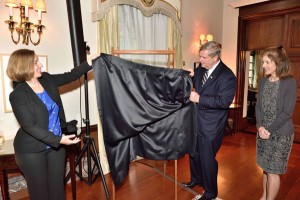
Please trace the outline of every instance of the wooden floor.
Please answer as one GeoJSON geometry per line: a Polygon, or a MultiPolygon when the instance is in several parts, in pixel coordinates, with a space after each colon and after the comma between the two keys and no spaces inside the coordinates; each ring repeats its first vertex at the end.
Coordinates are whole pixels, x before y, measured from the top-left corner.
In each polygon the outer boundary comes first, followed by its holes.
{"type": "MultiPolygon", "coordinates": [[[[238,133],[234,135],[226,135],[221,148],[217,156],[219,163],[219,174],[218,179],[219,195],[219,199],[230,200],[252,200],[259,199],[262,192],[261,187],[262,183],[261,177],[262,171],[257,167],[255,159],[255,135],[247,133],[238,133]]],[[[115,196],[113,196],[113,189],[110,175],[105,175],[106,182],[110,191],[111,199],[122,200],[167,200],[174,199],[175,195],[174,190],[174,161],[167,161],[166,173],[164,174],[163,165],[164,161],[139,160],[139,161],[131,163],[129,174],[123,184],[115,190],[115,196]]],[[[288,167],[288,174],[281,176],[282,184],[277,200],[300,200],[300,145],[294,143],[288,167]]],[[[193,190],[181,187],[181,182],[189,181],[190,174],[189,169],[189,164],[188,155],[178,160],[178,177],[177,190],[178,200],[191,200],[197,194],[202,194],[203,190],[199,187],[195,187],[193,190]]],[[[103,185],[99,178],[90,186],[83,182],[77,181],[77,191],[76,195],[78,200],[93,200],[106,199],[103,185]]],[[[67,200],[71,200],[72,198],[70,183],[66,186],[67,200]]],[[[13,194],[11,199],[20,199],[27,200],[28,197],[22,198],[18,198],[18,194],[13,194]]]]}

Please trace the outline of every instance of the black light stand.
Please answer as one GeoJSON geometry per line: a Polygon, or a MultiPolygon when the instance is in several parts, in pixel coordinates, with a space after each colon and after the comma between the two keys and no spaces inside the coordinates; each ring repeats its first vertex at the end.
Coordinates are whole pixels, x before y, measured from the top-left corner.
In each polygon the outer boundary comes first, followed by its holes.
{"type": "MultiPolygon", "coordinates": [[[[96,150],[94,139],[90,135],[90,128],[88,96],[88,81],[87,74],[84,74],[85,98],[85,103],[86,119],[83,120],[86,125],[86,130],[85,135],[83,141],[84,145],[75,161],[75,169],[77,165],[78,165],[86,152],[87,158],[87,163],[88,167],[87,176],[88,174],[87,180],[83,177],[81,173],[79,173],[75,170],[76,175],[83,181],[90,185],[97,179],[98,175],[100,175],[106,195],[106,198],[109,199],[109,193],[103,173],[98,154],[96,150]],[[92,180],[93,174],[92,166],[91,162],[93,158],[94,164],[94,168],[96,165],[98,172],[92,180]]],[[[72,50],[74,62],[74,66],[78,66],[82,62],[86,61],[86,51],[87,49],[86,44],[84,41],[81,15],[81,11],[80,0],[66,0],[67,4],[69,23],[71,40],[72,46],[72,50]]]]}

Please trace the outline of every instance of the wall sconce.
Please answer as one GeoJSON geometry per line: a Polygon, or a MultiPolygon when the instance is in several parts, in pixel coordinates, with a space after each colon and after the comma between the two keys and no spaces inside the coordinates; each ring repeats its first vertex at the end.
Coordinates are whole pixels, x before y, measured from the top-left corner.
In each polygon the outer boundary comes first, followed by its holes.
{"type": "Polygon", "coordinates": [[[33,24],[33,23],[29,21],[29,8],[33,8],[32,0],[21,0],[21,4],[20,2],[19,6],[17,0],[6,0],[5,5],[9,7],[9,19],[4,22],[8,23],[8,27],[11,33],[11,37],[14,43],[17,44],[20,42],[20,37],[22,37],[22,43],[28,45],[29,43],[29,39],[33,45],[37,45],[40,43],[42,31],[45,26],[43,25],[42,24],[42,12],[46,12],[46,9],[44,0],[36,0],[35,9],[38,13],[38,24],[33,24]],[[15,21],[13,19],[13,8],[15,7],[20,9],[20,20],[19,24],[15,21]],[[36,27],[36,28],[38,35],[38,41],[33,43],[32,39],[31,34],[34,33],[34,29],[31,27],[36,27]],[[13,34],[15,30],[19,38],[16,40],[14,39],[14,35],[13,34]],[[18,24],[17,28],[15,25],[18,24]]]}
{"type": "Polygon", "coordinates": [[[209,34],[208,33],[206,37],[204,34],[201,34],[199,38],[200,40],[200,47],[204,44],[209,41],[212,41],[213,39],[213,35],[209,34]]]}

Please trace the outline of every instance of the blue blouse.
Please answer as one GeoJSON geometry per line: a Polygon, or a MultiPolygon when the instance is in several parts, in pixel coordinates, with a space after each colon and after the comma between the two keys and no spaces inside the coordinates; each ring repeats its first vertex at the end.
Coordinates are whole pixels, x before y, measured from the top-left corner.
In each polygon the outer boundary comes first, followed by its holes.
{"type": "Polygon", "coordinates": [[[45,105],[48,111],[49,117],[48,131],[55,133],[53,134],[59,136],[63,133],[62,132],[60,124],[60,120],[58,115],[59,109],[58,105],[55,103],[47,93],[45,90],[41,93],[36,93],[37,95],[40,99],[45,105]]]}

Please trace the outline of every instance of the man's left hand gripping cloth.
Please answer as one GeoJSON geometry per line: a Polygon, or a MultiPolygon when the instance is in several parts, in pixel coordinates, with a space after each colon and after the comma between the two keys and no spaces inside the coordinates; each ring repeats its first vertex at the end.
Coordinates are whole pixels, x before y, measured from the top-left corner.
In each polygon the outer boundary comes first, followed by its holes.
{"type": "Polygon", "coordinates": [[[189,72],[182,70],[151,66],[133,62],[114,56],[102,53],[97,59],[93,60],[93,69],[96,88],[97,101],[100,117],[102,123],[104,142],[111,174],[115,185],[118,186],[124,179],[127,176],[130,162],[140,156],[146,159],[157,160],[175,160],[187,154],[192,155],[195,149],[196,141],[196,106],[188,99],[193,86],[189,72]]]}

